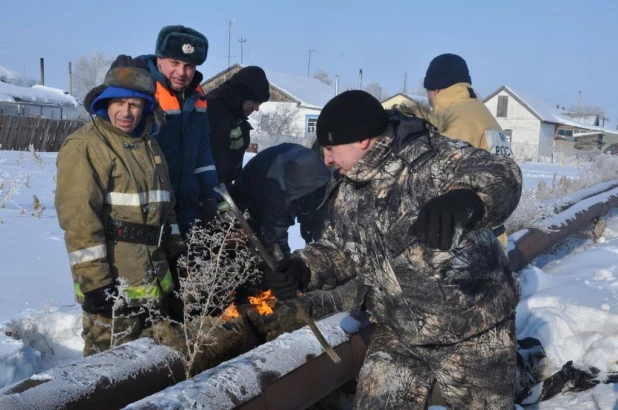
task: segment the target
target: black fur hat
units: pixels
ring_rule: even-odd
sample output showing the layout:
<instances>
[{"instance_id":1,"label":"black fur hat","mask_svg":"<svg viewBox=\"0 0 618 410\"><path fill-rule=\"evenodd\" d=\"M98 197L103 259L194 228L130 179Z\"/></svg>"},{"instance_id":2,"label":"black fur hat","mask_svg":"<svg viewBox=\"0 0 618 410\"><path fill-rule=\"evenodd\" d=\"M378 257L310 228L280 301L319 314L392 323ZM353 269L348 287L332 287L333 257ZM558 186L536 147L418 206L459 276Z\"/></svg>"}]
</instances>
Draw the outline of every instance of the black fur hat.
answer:
<instances>
[{"instance_id":1,"label":"black fur hat","mask_svg":"<svg viewBox=\"0 0 618 410\"><path fill-rule=\"evenodd\" d=\"M92 114L91 109L91 103L109 87L123 88L140 92L154 98L156 87L156 83L149 70L147 65L144 61L125 55L119 55L111 65L105 77L103 84L96 87L89 91L84 101L84 106L87 111Z\"/></svg>"},{"instance_id":2,"label":"black fur hat","mask_svg":"<svg viewBox=\"0 0 618 410\"><path fill-rule=\"evenodd\" d=\"M382 135L389 125L388 115L378 100L370 94L361 90L350 90L337 95L324 106L318 118L316 126L317 139L320 146L341 145L360 141Z\"/></svg>"},{"instance_id":3,"label":"black fur hat","mask_svg":"<svg viewBox=\"0 0 618 410\"><path fill-rule=\"evenodd\" d=\"M173 26L166 26L161 29L158 35L155 53L157 57L166 58L171 58L194 64L198 66L204 63L207 57L208 47L208 40L204 35L193 29L179 25Z\"/></svg>"}]
</instances>

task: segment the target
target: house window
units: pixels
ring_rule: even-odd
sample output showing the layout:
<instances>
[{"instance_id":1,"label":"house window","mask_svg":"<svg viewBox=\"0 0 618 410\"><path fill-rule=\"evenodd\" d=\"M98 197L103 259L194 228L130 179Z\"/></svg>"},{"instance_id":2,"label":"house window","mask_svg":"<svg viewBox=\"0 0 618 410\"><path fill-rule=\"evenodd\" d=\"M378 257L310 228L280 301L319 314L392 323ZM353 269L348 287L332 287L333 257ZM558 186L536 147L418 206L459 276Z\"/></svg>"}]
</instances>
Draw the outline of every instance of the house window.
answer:
<instances>
[{"instance_id":1,"label":"house window","mask_svg":"<svg viewBox=\"0 0 618 410\"><path fill-rule=\"evenodd\" d=\"M560 128L557 130L557 134L558 138L563 139L569 141L574 141L573 136L573 129L568 129Z\"/></svg>"},{"instance_id":2,"label":"house window","mask_svg":"<svg viewBox=\"0 0 618 410\"><path fill-rule=\"evenodd\" d=\"M306 129L305 136L311 136L315 135L316 131L316 127L318 116L316 115L307 115L306 118Z\"/></svg>"},{"instance_id":3,"label":"house window","mask_svg":"<svg viewBox=\"0 0 618 410\"><path fill-rule=\"evenodd\" d=\"M495 115L498 117L507 117L508 97L509 96L498 96L497 114Z\"/></svg>"},{"instance_id":4,"label":"house window","mask_svg":"<svg viewBox=\"0 0 618 410\"><path fill-rule=\"evenodd\" d=\"M265 132L269 132L270 130L270 116L267 114L261 114L260 119L260 124L259 128L263 131Z\"/></svg>"},{"instance_id":5,"label":"house window","mask_svg":"<svg viewBox=\"0 0 618 410\"><path fill-rule=\"evenodd\" d=\"M506 138L510 145L512 142L512 130L510 129L505 129L503 132Z\"/></svg>"}]
</instances>

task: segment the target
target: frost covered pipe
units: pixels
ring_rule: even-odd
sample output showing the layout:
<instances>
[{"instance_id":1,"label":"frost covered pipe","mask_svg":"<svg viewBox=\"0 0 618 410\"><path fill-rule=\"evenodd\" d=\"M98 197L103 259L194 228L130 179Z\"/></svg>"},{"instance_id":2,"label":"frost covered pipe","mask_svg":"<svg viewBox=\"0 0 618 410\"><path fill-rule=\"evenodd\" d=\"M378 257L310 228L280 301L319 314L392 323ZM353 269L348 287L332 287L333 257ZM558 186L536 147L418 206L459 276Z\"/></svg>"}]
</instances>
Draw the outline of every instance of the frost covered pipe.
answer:
<instances>
[{"instance_id":1,"label":"frost covered pipe","mask_svg":"<svg viewBox=\"0 0 618 410\"><path fill-rule=\"evenodd\" d=\"M586 227L595 219L608 213L611 208L618 207L618 187L608 191L589 197L570 206L559 214L541 221L541 228L532 228L519 231L509 237L513 240L513 248L508 251L510 266L513 271L518 271L522 269L536 257L554 245L562 241L576 232Z\"/></svg>"},{"instance_id":2,"label":"frost covered pipe","mask_svg":"<svg viewBox=\"0 0 618 410\"><path fill-rule=\"evenodd\" d=\"M80 409L99 410L117 409L161 390L184 378L184 370L178 353L168 347L157 344L150 338L144 338L80 360L58 366L0 390L0 410L46 410L51 409L76 410Z\"/></svg>"},{"instance_id":3,"label":"frost covered pipe","mask_svg":"<svg viewBox=\"0 0 618 410\"><path fill-rule=\"evenodd\" d=\"M169 410L191 408L200 408L213 410L236 409L252 410L263 409L301 409L307 407L357 375L363 363L373 326L367 322L359 322L346 313L339 313L318 322L321 331L343 360L336 365L323 353L323 349L307 327L283 335L246 353L140 401L127 406L126 410L162 409Z\"/></svg>"}]
</instances>

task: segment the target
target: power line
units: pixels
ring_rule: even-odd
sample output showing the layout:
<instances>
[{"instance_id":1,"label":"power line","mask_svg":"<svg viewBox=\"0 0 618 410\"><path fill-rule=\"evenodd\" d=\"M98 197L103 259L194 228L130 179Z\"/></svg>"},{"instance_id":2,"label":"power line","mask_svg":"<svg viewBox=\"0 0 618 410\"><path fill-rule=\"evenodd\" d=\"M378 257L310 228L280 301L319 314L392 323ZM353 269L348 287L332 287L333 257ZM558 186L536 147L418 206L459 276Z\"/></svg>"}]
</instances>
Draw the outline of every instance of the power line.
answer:
<instances>
[{"instance_id":1,"label":"power line","mask_svg":"<svg viewBox=\"0 0 618 410\"><path fill-rule=\"evenodd\" d=\"M241 56L241 64L244 64L243 57L244 53L243 52L243 47L247 40L241 37L238 41L240 43L241 51L240 58Z\"/></svg>"}]
</instances>

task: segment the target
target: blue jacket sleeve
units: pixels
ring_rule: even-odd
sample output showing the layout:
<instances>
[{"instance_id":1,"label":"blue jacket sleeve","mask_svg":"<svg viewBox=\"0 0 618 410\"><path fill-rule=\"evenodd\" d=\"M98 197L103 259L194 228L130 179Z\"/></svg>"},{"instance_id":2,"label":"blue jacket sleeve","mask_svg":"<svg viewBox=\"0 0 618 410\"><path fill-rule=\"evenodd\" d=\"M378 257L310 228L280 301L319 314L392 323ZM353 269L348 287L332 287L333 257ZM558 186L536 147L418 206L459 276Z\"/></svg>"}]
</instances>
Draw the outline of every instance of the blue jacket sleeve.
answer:
<instances>
[{"instance_id":1,"label":"blue jacket sleeve","mask_svg":"<svg viewBox=\"0 0 618 410\"><path fill-rule=\"evenodd\" d=\"M205 115L203 123L201 136L200 140L198 158L195 171L200 187L200 200L211 198L219 200L219 195L215 193L214 188L219 183L215 164L211 148L210 139L210 125L208 115Z\"/></svg>"}]
</instances>

